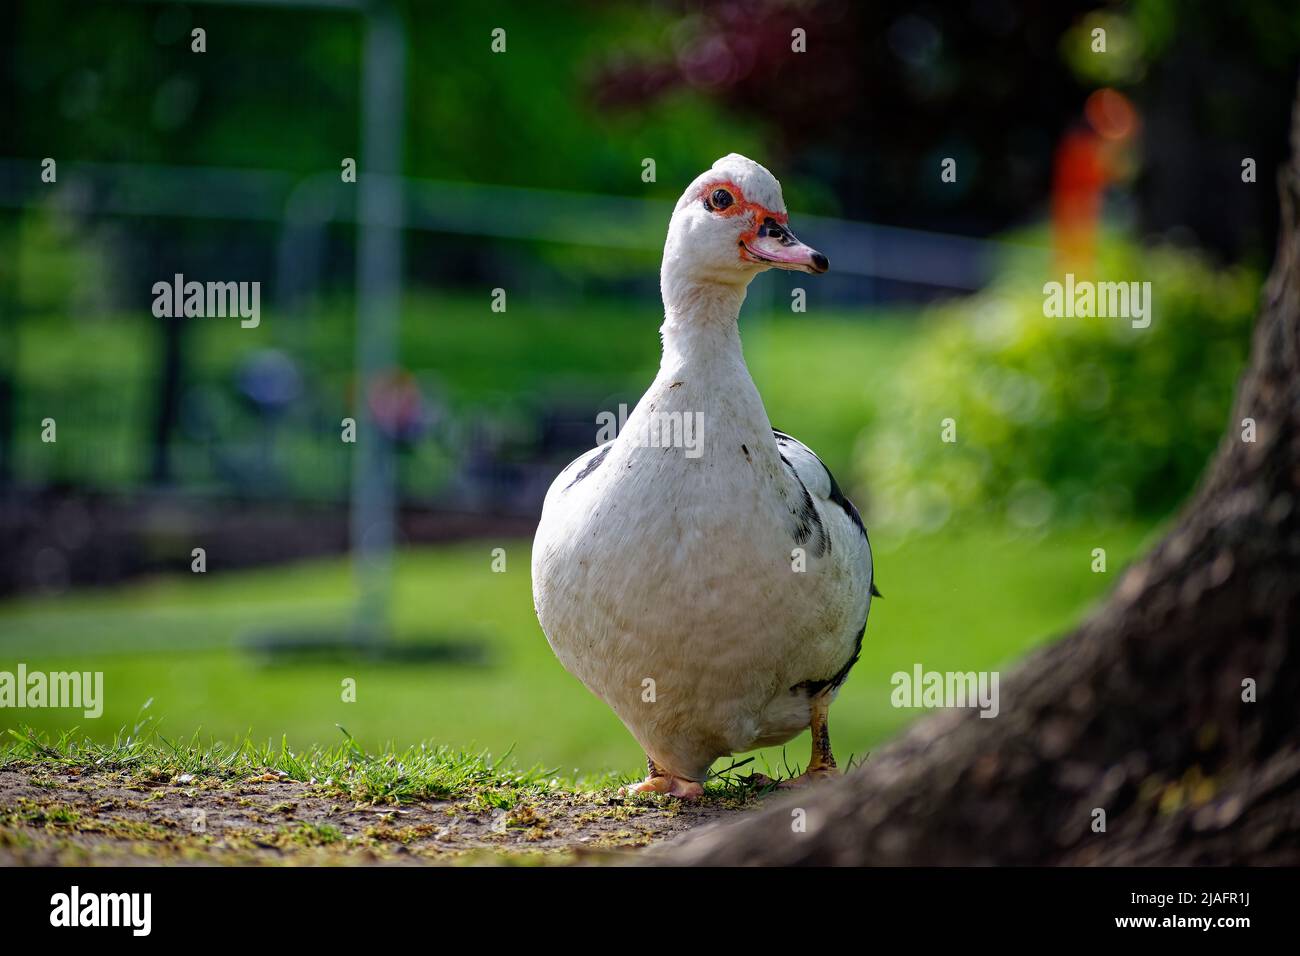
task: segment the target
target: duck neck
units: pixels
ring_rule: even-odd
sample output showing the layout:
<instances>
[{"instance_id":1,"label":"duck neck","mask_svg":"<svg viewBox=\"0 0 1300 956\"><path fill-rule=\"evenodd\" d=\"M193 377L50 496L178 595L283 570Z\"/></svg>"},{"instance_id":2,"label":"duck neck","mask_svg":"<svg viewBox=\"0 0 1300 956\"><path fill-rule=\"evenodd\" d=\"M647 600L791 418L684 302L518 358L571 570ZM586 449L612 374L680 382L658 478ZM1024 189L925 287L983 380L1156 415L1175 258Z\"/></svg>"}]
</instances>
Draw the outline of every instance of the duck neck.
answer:
<instances>
[{"instance_id":1,"label":"duck neck","mask_svg":"<svg viewBox=\"0 0 1300 956\"><path fill-rule=\"evenodd\" d=\"M664 282L665 319L660 331L663 345L661 373L703 363L735 361L744 366L738 326L739 311L746 295L746 286L711 283L696 283L671 286Z\"/></svg>"}]
</instances>

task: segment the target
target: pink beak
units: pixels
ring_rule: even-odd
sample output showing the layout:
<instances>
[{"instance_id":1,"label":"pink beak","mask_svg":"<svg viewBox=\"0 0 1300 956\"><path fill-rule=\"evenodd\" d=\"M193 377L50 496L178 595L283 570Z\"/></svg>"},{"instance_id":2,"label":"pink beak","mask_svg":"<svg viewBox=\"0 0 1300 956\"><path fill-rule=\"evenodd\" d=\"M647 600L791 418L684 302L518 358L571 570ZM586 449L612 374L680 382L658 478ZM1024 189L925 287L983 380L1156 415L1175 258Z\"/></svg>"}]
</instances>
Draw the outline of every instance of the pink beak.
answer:
<instances>
[{"instance_id":1,"label":"pink beak","mask_svg":"<svg viewBox=\"0 0 1300 956\"><path fill-rule=\"evenodd\" d=\"M743 256L753 261L767 263L777 268L818 274L828 272L829 262L826 256L802 242L785 226L768 217L754 234L742 238Z\"/></svg>"}]
</instances>

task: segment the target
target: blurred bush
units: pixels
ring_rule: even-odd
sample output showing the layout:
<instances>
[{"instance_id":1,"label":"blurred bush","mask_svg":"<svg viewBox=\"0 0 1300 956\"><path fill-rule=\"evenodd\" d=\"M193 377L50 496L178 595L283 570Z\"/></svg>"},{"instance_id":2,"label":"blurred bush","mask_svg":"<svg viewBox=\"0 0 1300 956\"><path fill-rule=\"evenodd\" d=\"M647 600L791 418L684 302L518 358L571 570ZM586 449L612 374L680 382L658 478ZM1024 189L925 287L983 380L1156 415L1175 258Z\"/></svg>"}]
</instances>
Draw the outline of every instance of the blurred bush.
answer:
<instances>
[{"instance_id":1,"label":"blurred bush","mask_svg":"<svg viewBox=\"0 0 1300 956\"><path fill-rule=\"evenodd\" d=\"M857 454L858 472L869 490L873 519L904 530L933 531L951 522L988 515L1030 531L1052 522L1163 516L1190 490L1227 423L1235 383L1247 355L1260 276L1243 268L1217 270L1199 253L1171 246L1146 248L1113 237L1104 243L1094 275L1076 274L1076 279L1151 281L1151 326L1138 330L1125 318L1046 318L1042 265L1010 264L1000 279L976 296L937 307L897 378L897 387ZM956 442L942 441L943 420L955 421Z\"/></svg>"}]
</instances>

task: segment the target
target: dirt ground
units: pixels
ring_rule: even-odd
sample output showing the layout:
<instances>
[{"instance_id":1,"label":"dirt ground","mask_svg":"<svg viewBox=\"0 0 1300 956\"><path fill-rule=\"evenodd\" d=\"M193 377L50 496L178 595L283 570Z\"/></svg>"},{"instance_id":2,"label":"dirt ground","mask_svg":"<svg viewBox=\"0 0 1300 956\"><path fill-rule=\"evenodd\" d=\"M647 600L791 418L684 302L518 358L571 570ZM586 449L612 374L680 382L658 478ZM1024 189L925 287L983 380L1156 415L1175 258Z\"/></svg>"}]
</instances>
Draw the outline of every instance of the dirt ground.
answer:
<instances>
[{"instance_id":1,"label":"dirt ground","mask_svg":"<svg viewBox=\"0 0 1300 956\"><path fill-rule=\"evenodd\" d=\"M741 816L758 800L710 797L695 805L658 797L622 797L613 790L590 792L543 792L501 808L482 798L431 800L394 806L360 804L319 787L270 772L238 780L160 774L155 778L65 768L26 768L0 769L0 865L261 864L519 864L634 861L638 850L705 824Z\"/></svg>"}]
</instances>

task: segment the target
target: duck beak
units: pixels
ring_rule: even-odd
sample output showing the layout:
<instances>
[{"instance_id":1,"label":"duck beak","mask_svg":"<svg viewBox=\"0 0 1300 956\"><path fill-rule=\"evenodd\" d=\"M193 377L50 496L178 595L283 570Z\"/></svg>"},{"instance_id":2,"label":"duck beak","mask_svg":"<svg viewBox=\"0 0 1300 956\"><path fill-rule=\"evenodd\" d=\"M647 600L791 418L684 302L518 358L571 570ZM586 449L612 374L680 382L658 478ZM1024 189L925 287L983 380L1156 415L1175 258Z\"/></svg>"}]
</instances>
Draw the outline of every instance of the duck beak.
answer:
<instances>
[{"instance_id":1,"label":"duck beak","mask_svg":"<svg viewBox=\"0 0 1300 956\"><path fill-rule=\"evenodd\" d=\"M741 238L741 256L749 261L764 263L781 269L818 274L828 272L829 262L826 256L809 246L799 241L788 227L768 217L758 229Z\"/></svg>"}]
</instances>

